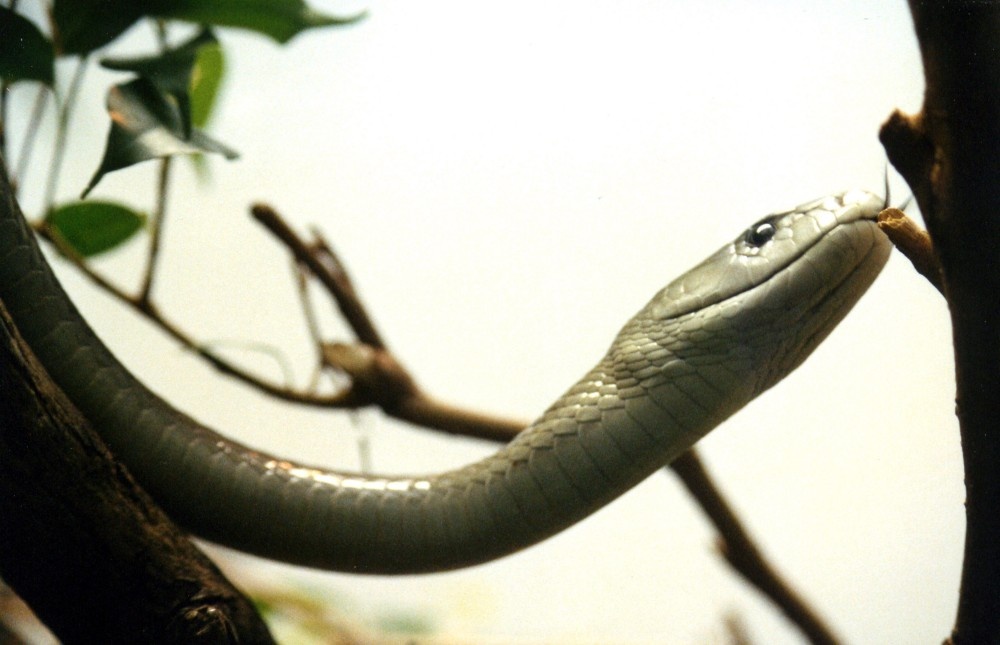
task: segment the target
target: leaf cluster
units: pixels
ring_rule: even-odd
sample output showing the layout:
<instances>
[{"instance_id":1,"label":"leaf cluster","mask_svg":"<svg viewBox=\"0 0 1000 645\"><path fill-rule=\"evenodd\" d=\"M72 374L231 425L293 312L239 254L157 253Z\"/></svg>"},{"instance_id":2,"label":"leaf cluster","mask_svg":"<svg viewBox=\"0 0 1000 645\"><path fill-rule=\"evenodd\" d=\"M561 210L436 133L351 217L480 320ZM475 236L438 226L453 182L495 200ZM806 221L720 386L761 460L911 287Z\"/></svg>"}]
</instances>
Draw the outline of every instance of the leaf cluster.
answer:
<instances>
[{"instance_id":1,"label":"leaf cluster","mask_svg":"<svg viewBox=\"0 0 1000 645\"><path fill-rule=\"evenodd\" d=\"M23 82L39 83L58 94L56 63L58 57L79 57L82 66L95 51L106 47L139 22L152 20L160 36L159 51L133 58L103 57L99 62L104 68L130 74L128 79L109 88L105 98L110 128L101 162L80 197L84 199L106 174L146 161L184 155L218 154L230 160L239 156L231 147L214 139L202 129L209 123L226 68L224 51L213 28L237 28L253 31L283 43L309 28L353 24L365 14L343 17L323 14L308 7L303 0L55 0L48 14L49 24L40 26L14 9L0 7L0 80L4 89ZM75 253L84 258L113 249L141 231L148 215L121 203L102 201L78 201L62 205L46 204L44 225ZM166 34L175 21L200 25L196 35L177 45L168 44ZM68 96L62 99L63 107L76 97ZM58 174L58 163L49 171Z\"/></svg>"}]
</instances>

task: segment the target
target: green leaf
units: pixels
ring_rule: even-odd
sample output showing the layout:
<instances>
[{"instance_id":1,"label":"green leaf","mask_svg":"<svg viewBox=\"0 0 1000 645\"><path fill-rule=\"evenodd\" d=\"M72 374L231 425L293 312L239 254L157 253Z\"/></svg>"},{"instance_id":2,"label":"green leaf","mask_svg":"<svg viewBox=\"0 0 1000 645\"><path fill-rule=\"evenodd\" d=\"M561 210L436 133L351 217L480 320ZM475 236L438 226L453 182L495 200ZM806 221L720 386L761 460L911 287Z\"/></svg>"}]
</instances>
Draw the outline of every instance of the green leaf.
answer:
<instances>
[{"instance_id":1,"label":"green leaf","mask_svg":"<svg viewBox=\"0 0 1000 645\"><path fill-rule=\"evenodd\" d=\"M224 53L218 42L201 47L198 52L193 71L190 88L191 122L196 127L202 128L206 126L211 116L226 69L226 63Z\"/></svg>"},{"instance_id":2,"label":"green leaf","mask_svg":"<svg viewBox=\"0 0 1000 645\"><path fill-rule=\"evenodd\" d=\"M203 47L199 50L193 73L190 91L191 113L191 122L194 127L204 128L211 118L226 69L226 62L221 44L215 43ZM198 180L203 183L209 179L210 174L207 157L202 154L196 154L189 157Z\"/></svg>"},{"instance_id":3,"label":"green leaf","mask_svg":"<svg viewBox=\"0 0 1000 645\"><path fill-rule=\"evenodd\" d=\"M45 220L46 225L78 254L84 257L90 257L110 250L122 244L140 230L146 222L146 215L135 211L121 204L102 201L85 201L63 205L50 211Z\"/></svg>"},{"instance_id":4,"label":"green leaf","mask_svg":"<svg viewBox=\"0 0 1000 645\"><path fill-rule=\"evenodd\" d=\"M99 167L83 193L85 197L106 173L152 159L184 154L208 152L221 154L230 160L239 155L233 150L197 129L192 129L189 136L185 136L185 130L177 103L161 92L147 79L141 77L126 84L113 86L108 93L107 106L112 122L103 158Z\"/></svg>"},{"instance_id":5,"label":"green leaf","mask_svg":"<svg viewBox=\"0 0 1000 645\"><path fill-rule=\"evenodd\" d=\"M190 137L191 115L189 91L195 66L199 51L204 47L217 44L217 40L210 30L204 29L184 44L154 56L127 58L106 58L101 60L101 65L106 68L119 71L131 71L149 80L160 92L172 96L178 105L185 138Z\"/></svg>"},{"instance_id":6,"label":"green leaf","mask_svg":"<svg viewBox=\"0 0 1000 645\"><path fill-rule=\"evenodd\" d=\"M52 44L41 32L33 22L5 7L0 7L0 79L11 83L21 80L38 81L51 86L54 79L54 53Z\"/></svg>"},{"instance_id":7,"label":"green leaf","mask_svg":"<svg viewBox=\"0 0 1000 645\"><path fill-rule=\"evenodd\" d=\"M262 33L281 43L285 43L302 31L310 28L353 24L362 19L366 12L347 17L330 16L310 9L302 0L147 0L143 4L149 4L149 12L160 17L178 19L197 23L248 29Z\"/></svg>"},{"instance_id":8,"label":"green leaf","mask_svg":"<svg viewBox=\"0 0 1000 645\"><path fill-rule=\"evenodd\" d=\"M60 33L61 54L86 54L114 40L142 17L153 17L182 20L200 24L241 28L256 31L284 43L302 31L311 28L352 24L362 19L366 12L346 17L331 16L312 10L301 0L55 0L53 14Z\"/></svg>"},{"instance_id":9,"label":"green leaf","mask_svg":"<svg viewBox=\"0 0 1000 645\"><path fill-rule=\"evenodd\" d=\"M58 29L57 42L60 46L60 54L87 54L112 41L128 29L146 13L144 9L145 2L138 0L55 0L53 7L53 16Z\"/></svg>"}]
</instances>

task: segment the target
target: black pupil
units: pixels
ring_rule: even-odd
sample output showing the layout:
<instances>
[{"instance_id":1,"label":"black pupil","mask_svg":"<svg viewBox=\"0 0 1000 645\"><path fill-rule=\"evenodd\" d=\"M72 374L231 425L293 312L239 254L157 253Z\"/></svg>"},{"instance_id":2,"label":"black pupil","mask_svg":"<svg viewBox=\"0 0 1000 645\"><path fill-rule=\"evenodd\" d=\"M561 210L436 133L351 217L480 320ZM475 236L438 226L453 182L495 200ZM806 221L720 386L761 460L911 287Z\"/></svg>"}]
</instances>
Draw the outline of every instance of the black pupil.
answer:
<instances>
[{"instance_id":1,"label":"black pupil","mask_svg":"<svg viewBox=\"0 0 1000 645\"><path fill-rule=\"evenodd\" d=\"M763 221L752 226L747 232L745 236L745 241L749 244L756 247L762 246L773 237L777 230L773 223L769 221Z\"/></svg>"}]
</instances>

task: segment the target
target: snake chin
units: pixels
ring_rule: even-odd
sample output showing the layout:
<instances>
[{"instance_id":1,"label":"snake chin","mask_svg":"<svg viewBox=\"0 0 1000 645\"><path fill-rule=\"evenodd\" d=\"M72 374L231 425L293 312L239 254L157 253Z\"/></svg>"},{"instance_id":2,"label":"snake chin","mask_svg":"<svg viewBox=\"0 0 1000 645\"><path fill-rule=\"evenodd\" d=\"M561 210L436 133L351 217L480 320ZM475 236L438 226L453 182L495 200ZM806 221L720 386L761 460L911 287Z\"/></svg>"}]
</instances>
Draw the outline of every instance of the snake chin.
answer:
<instances>
[{"instance_id":1,"label":"snake chin","mask_svg":"<svg viewBox=\"0 0 1000 645\"><path fill-rule=\"evenodd\" d=\"M774 353L767 369L761 371L761 379L757 386L757 394L767 390L803 363L820 344L846 316L877 277L888 259L892 245L873 220L863 219L839 227L827 235L829 244L818 246L813 258L808 253L801 259L811 266L821 265L827 268L826 272L815 271L816 286L808 297L796 297L793 290L783 290L786 296L785 309L789 315L786 322L788 334L787 339Z\"/></svg>"}]
</instances>

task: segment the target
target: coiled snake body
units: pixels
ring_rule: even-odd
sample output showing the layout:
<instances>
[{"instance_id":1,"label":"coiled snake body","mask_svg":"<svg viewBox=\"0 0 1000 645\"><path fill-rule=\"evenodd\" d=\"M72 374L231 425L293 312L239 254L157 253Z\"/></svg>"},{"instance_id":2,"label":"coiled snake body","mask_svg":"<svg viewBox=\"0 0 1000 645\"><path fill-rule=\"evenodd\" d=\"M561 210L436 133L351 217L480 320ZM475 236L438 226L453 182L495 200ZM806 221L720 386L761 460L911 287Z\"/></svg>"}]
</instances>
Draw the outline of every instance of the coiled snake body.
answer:
<instances>
[{"instance_id":1,"label":"coiled snake body","mask_svg":"<svg viewBox=\"0 0 1000 645\"><path fill-rule=\"evenodd\" d=\"M443 570L487 561L540 541L592 513L674 459L714 427L797 367L853 306L885 264L890 246L873 221L883 200L860 190L822 199L764 219L655 295L622 329L605 357L534 423L506 447L482 461L446 473L417 477L367 477L290 463L228 440L170 406L136 380L110 353L83 320L52 274L8 191L0 206L0 296L24 336L52 377L148 491L178 523L204 538L267 557L319 568L368 573L403 573Z\"/></svg>"}]
</instances>

